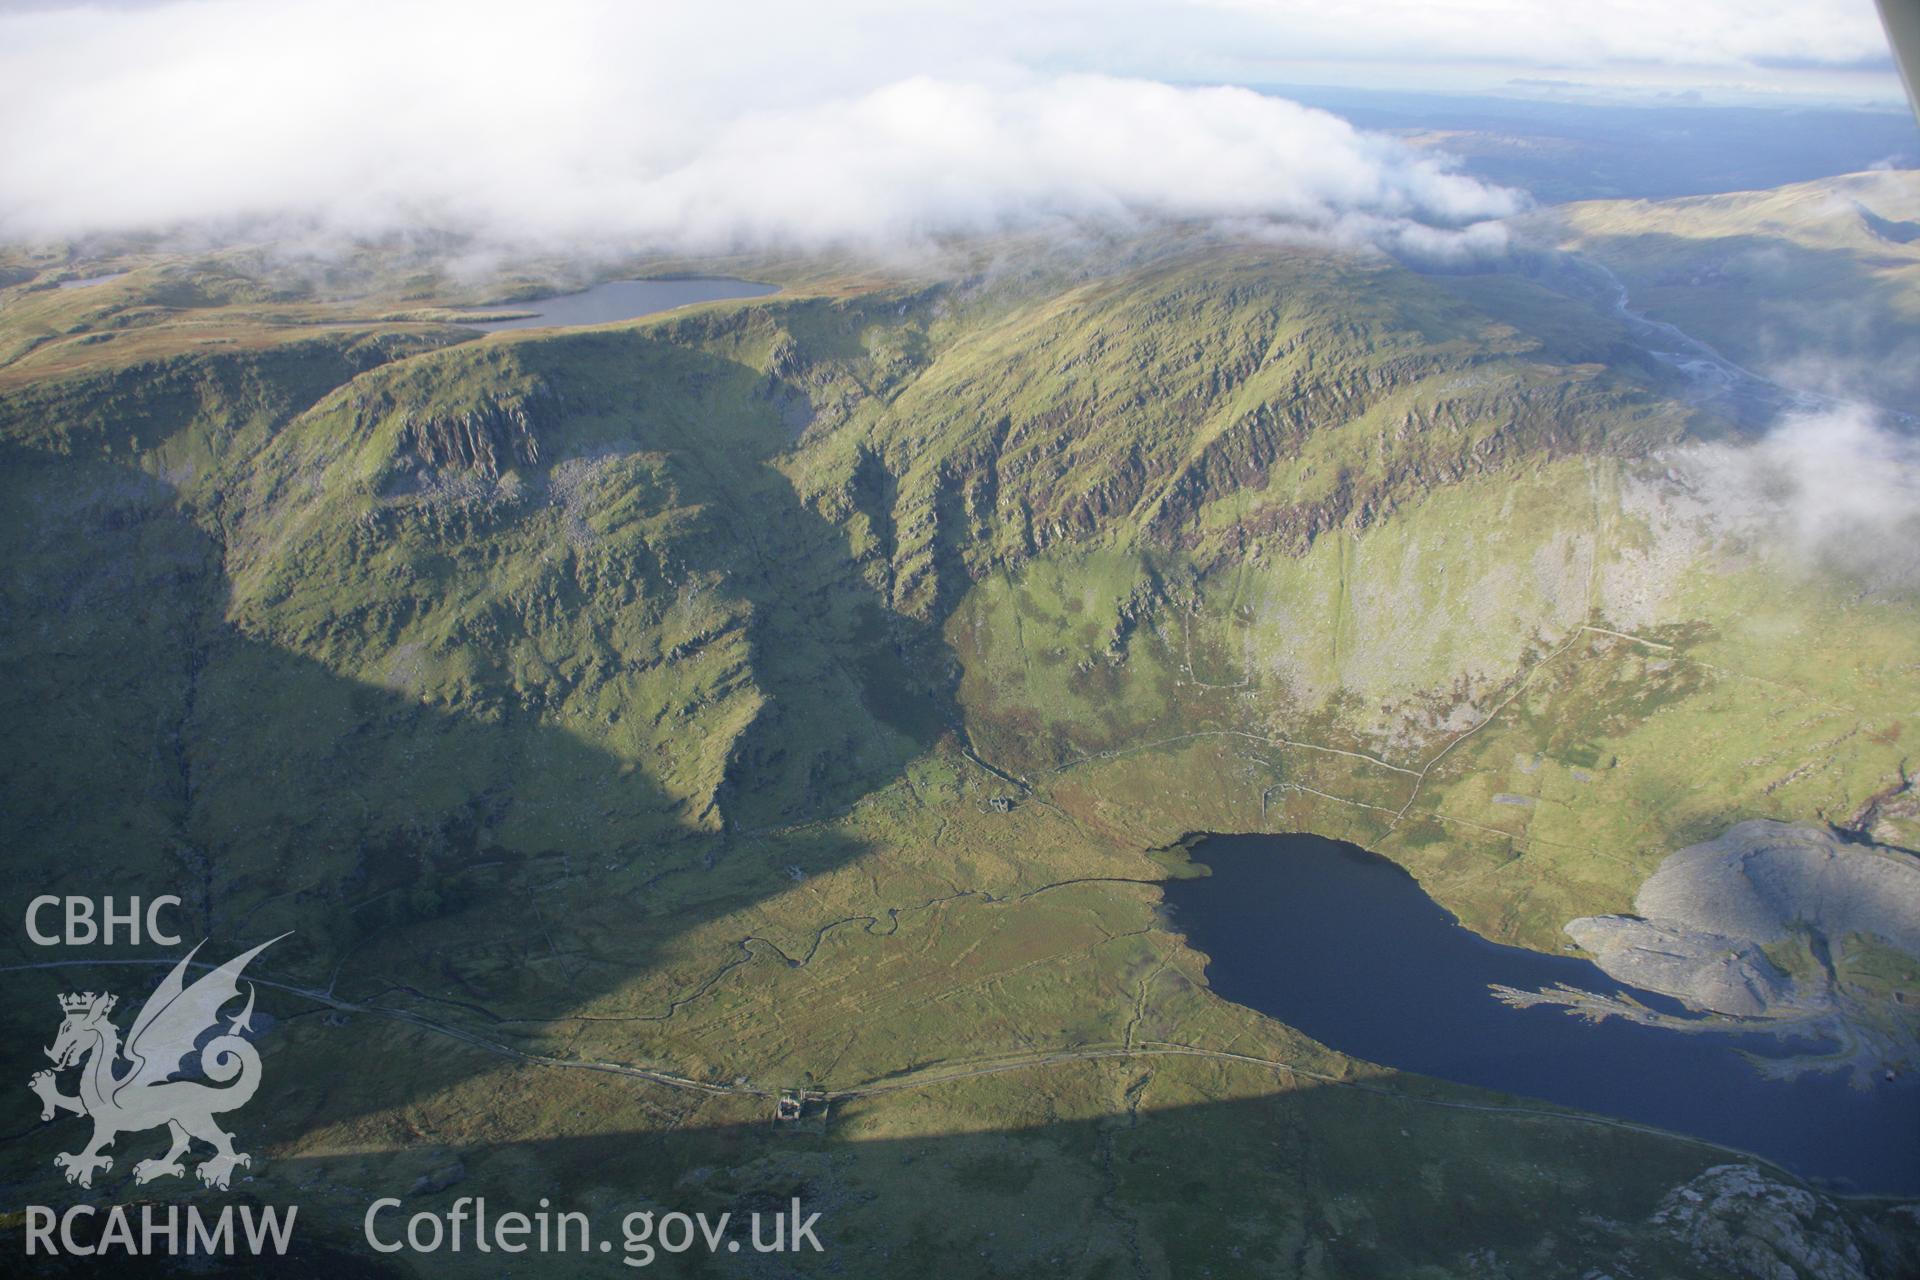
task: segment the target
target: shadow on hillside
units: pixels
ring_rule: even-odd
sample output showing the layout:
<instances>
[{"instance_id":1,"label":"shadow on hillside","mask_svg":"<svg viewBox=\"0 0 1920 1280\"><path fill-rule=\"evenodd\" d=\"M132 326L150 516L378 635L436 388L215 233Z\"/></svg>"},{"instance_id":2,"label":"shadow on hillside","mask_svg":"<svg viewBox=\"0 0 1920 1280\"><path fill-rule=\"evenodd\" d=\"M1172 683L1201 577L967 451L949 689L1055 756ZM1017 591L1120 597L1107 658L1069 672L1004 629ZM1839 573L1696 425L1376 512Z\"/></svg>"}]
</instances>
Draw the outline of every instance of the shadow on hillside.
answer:
<instances>
[{"instance_id":1,"label":"shadow on hillside","mask_svg":"<svg viewBox=\"0 0 1920 1280\"><path fill-rule=\"evenodd\" d=\"M629 449L670 450L716 516L698 551L751 606L752 673L768 704L734 750L721 800L737 817L722 831L697 829L682 798L511 696L503 654L475 653L472 667L502 684L484 716L452 714L406 691L342 678L314 660L251 639L231 625L222 549L187 515L164 480L114 463L7 446L0 454L1 540L5 741L0 757L0 843L8 859L0 915L15 922L9 966L63 966L30 976L35 998L0 1009L8 1072L21 1080L38 1067L59 1012L42 988L118 990L122 1028L165 967L103 968L86 961L177 956L177 948L37 948L18 924L39 894L184 899L169 924L215 963L270 936L295 931L254 964L255 975L350 1000L400 1002L450 1022L489 1025L495 1012L546 1019L582 1006L657 964L675 937L792 887L791 867L813 875L859 858L867 847L818 827L757 837L751 828L822 816L889 780L956 720L943 688L918 673L947 670L937 635L893 616L845 557L844 535L804 507L767 463L788 440L791 393L751 368L625 331L530 344L530 359L565 398L625 430ZM518 848L500 834L514 813L560 814L541 827L625 832L613 852L589 858L564 843ZM739 412L759 450L718 457L695 448L700 411ZM631 370L612 403L607 388L569 383L586 359L619 361ZM38 1105L21 1089L0 1103L0 1133L31 1128ZM686 990L737 959L730 947L688 961ZM651 419L647 404L670 377L686 411L672 421ZM540 476L569 456L568 420L552 423Z\"/></svg>"},{"instance_id":2,"label":"shadow on hillside","mask_svg":"<svg viewBox=\"0 0 1920 1280\"><path fill-rule=\"evenodd\" d=\"M484 1198L487 1213L580 1210L620 1257L629 1212L731 1214L744 1230L751 1213L782 1214L796 1197L818 1220L823 1253L790 1260L799 1274L1400 1277L1418 1274L1619 1274L1718 1275L1717 1263L1689 1254L1687 1241L1649 1226L1665 1195L1725 1158L1699 1147L1574 1121L1491 1115L1326 1085L1213 1103L1156 1106L1156 1061L1142 1060L1103 1068L1002 1076L993 1122L963 1107L979 1132L860 1137L907 1102L853 1102L823 1123L725 1122L651 1131L464 1143L423 1138L388 1155L279 1156L248 1191L268 1203L301 1203L305 1239L369 1259L360 1231L367 1206L382 1196L401 1200L375 1223L382 1238L396 1238L414 1213L446 1214L460 1198ZM1915 1251L1912 1232L1885 1218L1894 1233L1858 1233L1876 1274L1901 1275L1899 1250ZM596 1098L655 1087L627 1081L582 1084L578 1102L597 1115ZM1053 1119L1055 1103L1071 1109L1111 1094L1116 1115ZM667 1274L708 1273L697 1257L655 1257ZM1384 1085L1432 1096L1432 1082L1397 1076ZM1765 1209L1771 1230L1795 1230L1777 1210ZM566 1274L565 1257L549 1256L544 1263Z\"/></svg>"}]
</instances>

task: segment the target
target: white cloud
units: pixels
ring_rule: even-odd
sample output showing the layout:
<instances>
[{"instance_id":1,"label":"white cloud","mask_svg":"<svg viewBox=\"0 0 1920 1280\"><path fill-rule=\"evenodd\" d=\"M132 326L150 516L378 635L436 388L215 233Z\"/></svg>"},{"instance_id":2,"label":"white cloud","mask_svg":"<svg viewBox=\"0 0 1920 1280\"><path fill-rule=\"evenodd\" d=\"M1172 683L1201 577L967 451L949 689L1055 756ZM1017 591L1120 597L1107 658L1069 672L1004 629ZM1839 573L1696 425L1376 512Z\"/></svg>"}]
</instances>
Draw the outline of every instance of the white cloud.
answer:
<instances>
[{"instance_id":1,"label":"white cloud","mask_svg":"<svg viewBox=\"0 0 1920 1280\"><path fill-rule=\"evenodd\" d=\"M0 16L0 235L40 236L288 215L355 232L425 225L531 240L592 237L682 245L859 243L1068 220L1183 217L1279 220L1341 238L1371 238L1430 253L1481 251L1498 241L1493 230L1454 230L1513 210L1517 200L1326 115L1243 90L1173 89L1153 77L1204 78L1235 69L1254 81L1264 59L1426 49L1433 56L1558 58L1594 48L1600 13L1648 28L1650 5L1619 0L1575 13L1558 4L1412 5L1373 0L1337 11L1288 3L935 3L906 8L867 0L815 4L632 5L600 0L442 4L405 0L185 0L178 4L32 9ZM1728 18L1723 48L1699 14L1672 14L1687 57L1858 56L1866 30L1838 7L1816 3L1752 11L1717 2L1706 8ZM1598 45L1641 58L1658 42L1616 34Z\"/></svg>"},{"instance_id":2,"label":"white cloud","mask_svg":"<svg viewBox=\"0 0 1920 1280\"><path fill-rule=\"evenodd\" d=\"M1757 443L1699 445L1676 460L1674 473L1723 528L1766 548L1784 553L1810 569L1839 569L1879 587L1920 587L1920 439L1883 427L1865 405L1845 405L1821 411L1789 415Z\"/></svg>"}]
</instances>

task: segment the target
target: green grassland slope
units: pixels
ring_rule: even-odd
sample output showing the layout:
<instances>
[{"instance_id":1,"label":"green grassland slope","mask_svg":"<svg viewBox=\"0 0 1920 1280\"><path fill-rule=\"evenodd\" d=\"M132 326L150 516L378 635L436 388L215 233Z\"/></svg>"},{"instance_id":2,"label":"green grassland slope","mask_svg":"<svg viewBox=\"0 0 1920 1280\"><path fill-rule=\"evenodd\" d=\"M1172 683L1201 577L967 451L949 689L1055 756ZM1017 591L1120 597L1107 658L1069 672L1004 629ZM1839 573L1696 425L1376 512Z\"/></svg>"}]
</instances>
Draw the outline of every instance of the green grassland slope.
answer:
<instances>
[{"instance_id":1,"label":"green grassland slope","mask_svg":"<svg viewBox=\"0 0 1920 1280\"><path fill-rule=\"evenodd\" d=\"M283 1034L267 1042L278 1109L251 1120L261 1185L350 1239L367 1198L424 1178L421 1203L533 1185L586 1207L705 1207L801 1193L828 1211L838 1265L857 1273L1451 1275L1715 1274L1712 1251L1657 1216L1665 1197L1728 1157L1697 1145L1551 1115L1352 1061L1206 991L1203 960L1156 912L1170 845L1193 830L1309 830L1356 840L1399 860L1466 923L1494 938L1557 950L1567 919L1621 911L1665 854L1745 818L1821 819L1909 842L1904 734L1920 702L1914 597L1803 570L1718 530L1666 474L1666 451L1719 432L1608 319L1514 276L1427 277L1374 257L1169 236L1125 246L1103 271L1029 244L892 274L762 262L783 293L598 328L479 336L445 322L448 287L389 275L368 295L248 260L129 256L125 278L58 291L63 267L19 253L0 301L0 493L5 913L39 892L180 893L214 949L295 930L265 961ZM1802 1226L1889 1261L1914 1247L1898 1213L1822 1200ZM3 1012L9 1044L44 1044L62 971L22 970ZM24 1089L8 1105L10 1185L41 1188L52 1176ZM771 1094L802 1083L835 1096L825 1129L774 1133Z\"/></svg>"}]
</instances>

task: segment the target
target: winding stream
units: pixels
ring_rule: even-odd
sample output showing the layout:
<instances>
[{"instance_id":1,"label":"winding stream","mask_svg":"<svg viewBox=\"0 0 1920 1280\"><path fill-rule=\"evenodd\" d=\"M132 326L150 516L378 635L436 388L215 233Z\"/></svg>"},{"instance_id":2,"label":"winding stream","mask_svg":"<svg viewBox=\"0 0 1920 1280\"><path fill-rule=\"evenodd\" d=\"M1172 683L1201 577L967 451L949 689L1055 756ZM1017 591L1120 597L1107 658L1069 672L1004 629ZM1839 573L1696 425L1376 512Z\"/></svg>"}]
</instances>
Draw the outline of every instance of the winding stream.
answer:
<instances>
[{"instance_id":1,"label":"winding stream","mask_svg":"<svg viewBox=\"0 0 1920 1280\"><path fill-rule=\"evenodd\" d=\"M1748 431L1763 431L1776 424L1782 415L1837 411L1853 407L1845 400L1813 390L1786 386L1730 359L1707 342L1666 321L1655 319L1631 307L1628 288L1615 272L1594 258L1569 254L1565 268L1576 282L1572 290L1621 323L1647 354L1679 372L1692 385L1695 402L1715 406ZM1920 428L1920 416L1876 405L1875 412L1908 430Z\"/></svg>"}]
</instances>

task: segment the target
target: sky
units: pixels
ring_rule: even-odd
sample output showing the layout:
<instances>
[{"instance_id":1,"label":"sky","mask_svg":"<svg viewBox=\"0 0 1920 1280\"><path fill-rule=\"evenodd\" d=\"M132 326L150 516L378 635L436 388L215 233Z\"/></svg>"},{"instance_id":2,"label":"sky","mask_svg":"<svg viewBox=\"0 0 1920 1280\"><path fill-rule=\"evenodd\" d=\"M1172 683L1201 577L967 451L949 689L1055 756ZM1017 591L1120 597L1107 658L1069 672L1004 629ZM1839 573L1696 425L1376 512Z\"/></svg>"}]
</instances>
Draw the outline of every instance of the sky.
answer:
<instances>
[{"instance_id":1,"label":"sky","mask_svg":"<svg viewBox=\"0 0 1920 1280\"><path fill-rule=\"evenodd\" d=\"M1543 84L1617 97L1704 92L1725 99L1897 101L1900 92L1871 0L1795 0L1785 3L1520 0L1300 2L1296 0L1032 0L901 4L867 0L731 4L373 0L195 0L77 4L0 2L0 238L62 238L94 232L292 219L357 234L428 225L521 244L619 240L676 249L889 244L1053 222L1124 222L1166 217L1248 220L1309 235L1455 256L1497 249L1495 222L1527 199L1448 171L1443 155L1417 152L1252 88L1281 82L1537 91Z\"/></svg>"}]
</instances>

